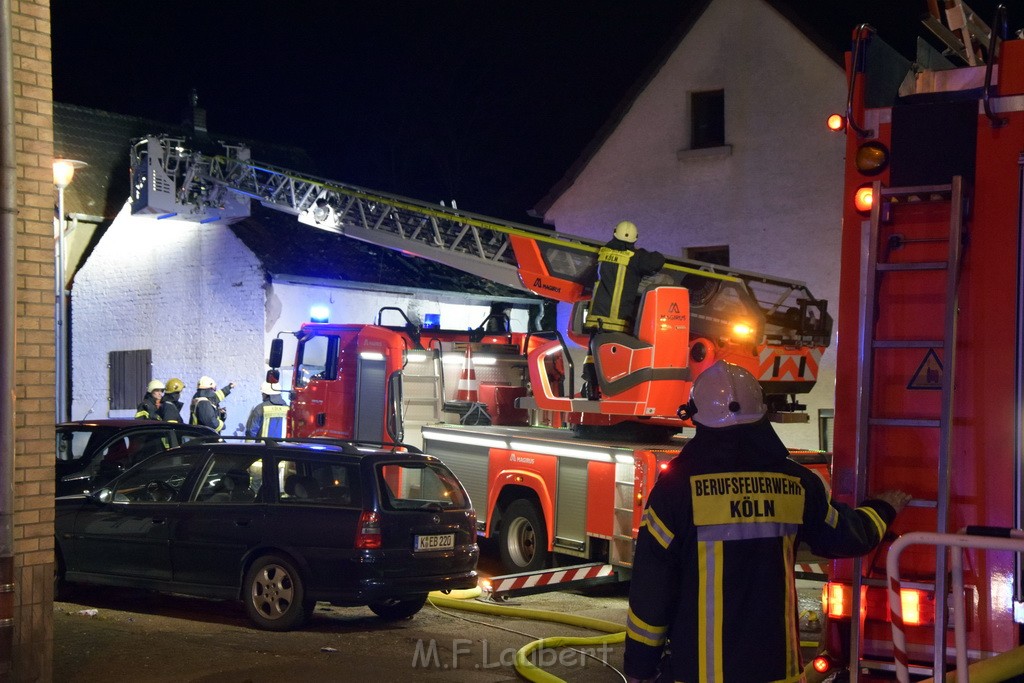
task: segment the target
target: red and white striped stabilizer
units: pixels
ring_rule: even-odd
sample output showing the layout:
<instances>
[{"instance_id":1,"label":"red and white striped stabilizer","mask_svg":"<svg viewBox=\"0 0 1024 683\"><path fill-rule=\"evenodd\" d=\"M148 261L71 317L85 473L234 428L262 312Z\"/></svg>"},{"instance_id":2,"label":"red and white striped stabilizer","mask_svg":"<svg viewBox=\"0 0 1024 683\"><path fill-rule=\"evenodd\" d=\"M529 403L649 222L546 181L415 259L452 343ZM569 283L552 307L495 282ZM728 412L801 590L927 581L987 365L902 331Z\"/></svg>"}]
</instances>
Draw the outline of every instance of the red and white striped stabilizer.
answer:
<instances>
[{"instance_id":1,"label":"red and white striped stabilizer","mask_svg":"<svg viewBox=\"0 0 1024 683\"><path fill-rule=\"evenodd\" d=\"M490 593L495 594L507 593L541 586L550 586L613 576L615 572L614 566L609 564L597 564L580 567L572 567L561 569L552 569L525 574L493 577L490 580Z\"/></svg>"},{"instance_id":2,"label":"red and white striped stabilizer","mask_svg":"<svg viewBox=\"0 0 1024 683\"><path fill-rule=\"evenodd\" d=\"M824 567L820 564L814 563L798 563L794 565L794 578L813 581L828 581L828 575Z\"/></svg>"},{"instance_id":3,"label":"red and white striped stabilizer","mask_svg":"<svg viewBox=\"0 0 1024 683\"><path fill-rule=\"evenodd\" d=\"M455 398L459 401L471 402L475 403L479 401L479 387L472 359L471 348L467 346L463 369L458 384Z\"/></svg>"}]
</instances>

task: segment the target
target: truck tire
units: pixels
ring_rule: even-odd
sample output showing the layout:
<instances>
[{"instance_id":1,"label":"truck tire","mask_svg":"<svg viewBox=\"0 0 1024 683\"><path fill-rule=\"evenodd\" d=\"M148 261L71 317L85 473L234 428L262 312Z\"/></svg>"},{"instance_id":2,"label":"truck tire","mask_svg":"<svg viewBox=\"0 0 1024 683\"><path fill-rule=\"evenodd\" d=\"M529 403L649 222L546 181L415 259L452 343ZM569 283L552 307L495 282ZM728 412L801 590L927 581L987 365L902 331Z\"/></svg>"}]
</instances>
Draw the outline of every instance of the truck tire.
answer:
<instances>
[{"instance_id":1,"label":"truck tire","mask_svg":"<svg viewBox=\"0 0 1024 683\"><path fill-rule=\"evenodd\" d=\"M502 563L507 572L512 573L539 570L546 566L548 558L546 525L537 505L529 500L517 499L510 504L502 516L499 542L499 546Z\"/></svg>"}]
</instances>

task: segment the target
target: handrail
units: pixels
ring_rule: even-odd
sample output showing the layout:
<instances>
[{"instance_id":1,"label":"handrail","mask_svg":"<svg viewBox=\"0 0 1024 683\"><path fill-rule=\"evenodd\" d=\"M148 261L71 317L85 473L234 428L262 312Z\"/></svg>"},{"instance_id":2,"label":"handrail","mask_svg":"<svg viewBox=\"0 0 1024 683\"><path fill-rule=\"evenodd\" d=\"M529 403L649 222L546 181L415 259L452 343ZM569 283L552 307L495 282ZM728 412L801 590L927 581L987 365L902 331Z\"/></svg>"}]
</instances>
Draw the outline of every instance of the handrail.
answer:
<instances>
[{"instance_id":1,"label":"handrail","mask_svg":"<svg viewBox=\"0 0 1024 683\"><path fill-rule=\"evenodd\" d=\"M853 54L851 64L851 70L846 111L847 125L856 132L859 138L874 137L874 131L863 128L856 122L853 116L853 102L859 65L862 60L866 33L875 33L875 29L868 24L864 23L857 27Z\"/></svg>"},{"instance_id":2,"label":"handrail","mask_svg":"<svg viewBox=\"0 0 1024 683\"><path fill-rule=\"evenodd\" d=\"M1007 33L1007 14L1005 5L1001 4L996 7L990 29L989 48L986 66L985 80L983 92L983 104L985 114L993 128L1000 128L1008 123L1008 117L998 117L992 112L990 102L993 66L996 61L999 50Z\"/></svg>"},{"instance_id":3,"label":"handrail","mask_svg":"<svg viewBox=\"0 0 1024 683\"><path fill-rule=\"evenodd\" d=\"M962 549L1000 550L1024 553L1024 530L988 527L968 527L959 533L913 532L901 535L889 548L886 565L894 651L897 679L901 683L909 683L909 670L900 591L899 558L905 548L912 545L930 545L939 548L957 548L961 551L952 553L950 566L953 599L949 601L953 608L957 671L956 682L967 683L969 679L967 655L965 603L961 598L964 592ZM933 680L944 680L946 646L943 633L943 642L934 642L934 661ZM945 596L935 595L936 609L943 609Z\"/></svg>"}]
</instances>

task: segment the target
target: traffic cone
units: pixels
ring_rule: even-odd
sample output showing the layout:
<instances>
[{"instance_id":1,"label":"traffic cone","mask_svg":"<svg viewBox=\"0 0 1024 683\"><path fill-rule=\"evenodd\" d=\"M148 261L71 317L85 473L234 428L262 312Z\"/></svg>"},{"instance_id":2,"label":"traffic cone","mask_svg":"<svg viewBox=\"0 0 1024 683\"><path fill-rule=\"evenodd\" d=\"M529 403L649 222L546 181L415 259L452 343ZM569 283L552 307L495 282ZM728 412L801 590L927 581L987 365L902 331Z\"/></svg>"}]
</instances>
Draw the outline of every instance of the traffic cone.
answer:
<instances>
[{"instance_id":1,"label":"traffic cone","mask_svg":"<svg viewBox=\"0 0 1024 683\"><path fill-rule=\"evenodd\" d=\"M463 369L459 381L456 393L456 400L474 403L479 402L478 384L472 359L471 347L467 346L465 359Z\"/></svg>"}]
</instances>

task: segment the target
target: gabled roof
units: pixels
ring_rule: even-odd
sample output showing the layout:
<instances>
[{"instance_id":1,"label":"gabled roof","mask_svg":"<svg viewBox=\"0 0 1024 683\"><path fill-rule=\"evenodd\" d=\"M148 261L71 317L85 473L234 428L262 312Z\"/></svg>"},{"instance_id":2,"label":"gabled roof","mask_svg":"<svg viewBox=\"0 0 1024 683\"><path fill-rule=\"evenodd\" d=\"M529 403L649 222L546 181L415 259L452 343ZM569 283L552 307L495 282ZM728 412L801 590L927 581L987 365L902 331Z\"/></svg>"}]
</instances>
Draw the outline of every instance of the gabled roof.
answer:
<instances>
[{"instance_id":1,"label":"gabled roof","mask_svg":"<svg viewBox=\"0 0 1024 683\"><path fill-rule=\"evenodd\" d=\"M689 11L652 61L649 67L642 72L604 123L564 175L528 213L541 219L560 197L573 183L630 110L636 100L646 89L714 0L693 0ZM852 10L841 2L814 0L762 0L774 8L800 31L832 61L842 68L844 63L844 54L852 29L856 24Z\"/></svg>"},{"instance_id":2,"label":"gabled roof","mask_svg":"<svg viewBox=\"0 0 1024 683\"><path fill-rule=\"evenodd\" d=\"M271 274L397 286L436 289L486 295L541 299L532 295L484 280L453 268L303 225L292 216L271 210L253 202L251 217L231 226L231 230L252 251ZM54 103L55 153L57 157L85 161L89 165L77 170L74 179L65 192L65 213L95 216L101 224L100 235L123 207L129 192L129 154L132 141L148 135L165 134L186 137L195 149L210 148L216 139L203 131L193 131L187 124L175 125L72 105ZM315 173L314 165L305 150L255 141L242 141L252 149L254 158L307 173Z\"/></svg>"}]
</instances>

